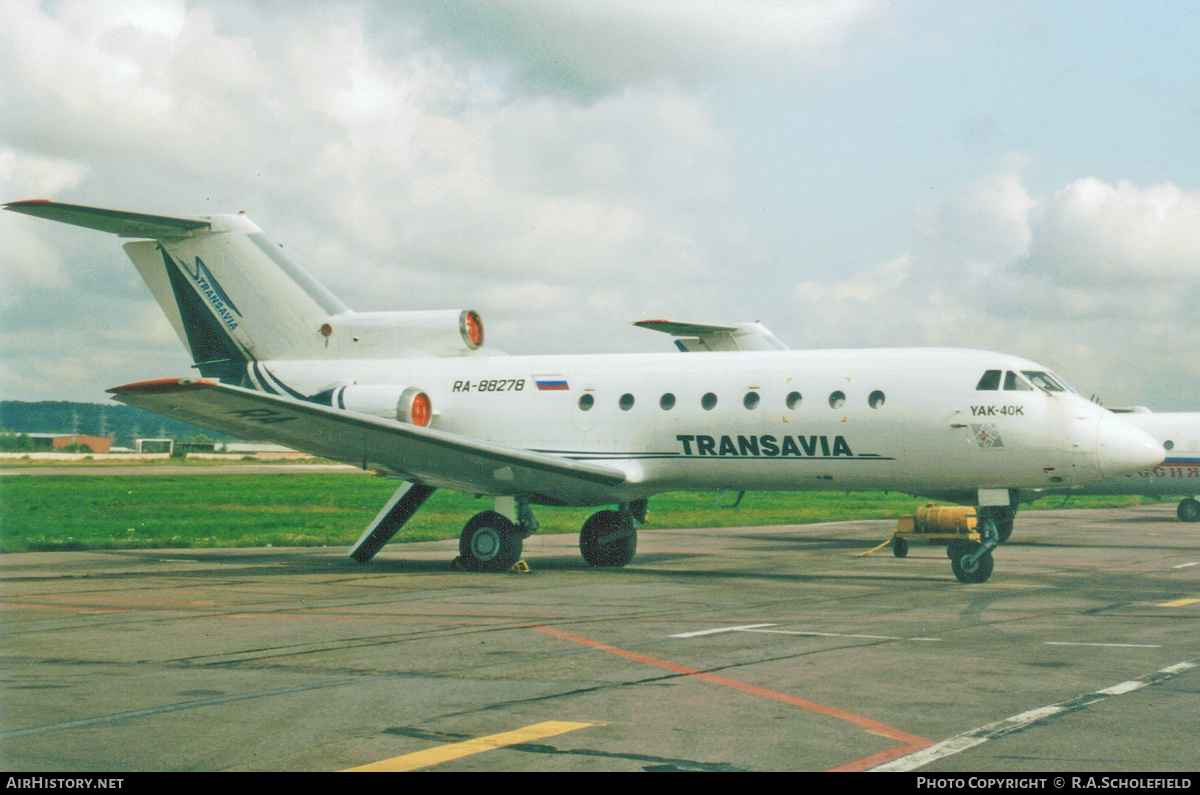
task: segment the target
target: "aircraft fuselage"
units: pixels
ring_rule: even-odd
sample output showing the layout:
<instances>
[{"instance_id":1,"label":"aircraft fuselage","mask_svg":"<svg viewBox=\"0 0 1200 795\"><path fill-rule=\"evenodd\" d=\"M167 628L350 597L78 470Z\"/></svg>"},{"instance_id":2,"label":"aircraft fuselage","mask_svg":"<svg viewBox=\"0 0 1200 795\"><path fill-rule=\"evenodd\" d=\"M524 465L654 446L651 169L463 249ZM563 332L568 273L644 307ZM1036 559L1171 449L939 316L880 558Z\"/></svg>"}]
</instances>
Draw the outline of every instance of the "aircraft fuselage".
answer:
<instances>
[{"instance_id":1,"label":"aircraft fuselage","mask_svg":"<svg viewBox=\"0 0 1200 795\"><path fill-rule=\"evenodd\" d=\"M960 349L849 349L845 350L629 355L491 356L367 361L260 362L251 376L262 389L313 395L332 387L331 403L340 408L340 384L419 387L432 399L434 429L616 467L626 472L633 497L681 489L796 490L889 490L942 493L1023 486L1076 485L1101 478L1100 427L1111 413L1071 392L976 390L985 371L1045 371L1033 362L1004 354ZM394 418L392 402L383 399L366 411Z\"/></svg>"}]
</instances>

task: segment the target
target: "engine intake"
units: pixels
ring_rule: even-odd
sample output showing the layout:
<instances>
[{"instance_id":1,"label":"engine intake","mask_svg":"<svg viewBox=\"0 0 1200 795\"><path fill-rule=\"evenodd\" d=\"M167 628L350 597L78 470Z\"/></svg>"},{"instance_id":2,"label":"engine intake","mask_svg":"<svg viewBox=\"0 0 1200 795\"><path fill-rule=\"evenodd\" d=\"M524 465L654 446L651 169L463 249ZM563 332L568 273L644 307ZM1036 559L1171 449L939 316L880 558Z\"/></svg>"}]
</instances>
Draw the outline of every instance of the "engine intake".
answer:
<instances>
[{"instance_id":1,"label":"engine intake","mask_svg":"<svg viewBox=\"0 0 1200 795\"><path fill-rule=\"evenodd\" d=\"M334 394L334 405L346 410L387 419L392 419L422 427L428 426L433 416L432 400L425 391L416 387L389 385L351 385L336 390Z\"/></svg>"},{"instance_id":2,"label":"engine intake","mask_svg":"<svg viewBox=\"0 0 1200 795\"><path fill-rule=\"evenodd\" d=\"M454 310L377 312L358 313L349 311L330 316L319 327L318 332L337 358L359 358L376 359L418 355L435 356L467 355L479 349L484 343L484 327L480 314L472 309Z\"/></svg>"}]
</instances>

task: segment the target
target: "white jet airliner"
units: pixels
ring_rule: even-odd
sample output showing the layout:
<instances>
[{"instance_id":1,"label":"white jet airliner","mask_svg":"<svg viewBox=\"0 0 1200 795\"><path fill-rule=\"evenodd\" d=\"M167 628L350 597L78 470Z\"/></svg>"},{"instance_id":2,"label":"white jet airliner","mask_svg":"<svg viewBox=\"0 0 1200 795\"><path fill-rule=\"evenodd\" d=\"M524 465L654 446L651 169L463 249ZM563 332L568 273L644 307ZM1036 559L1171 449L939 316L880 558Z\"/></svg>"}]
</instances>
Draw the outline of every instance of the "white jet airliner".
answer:
<instances>
[{"instance_id":1,"label":"white jet airliner","mask_svg":"<svg viewBox=\"0 0 1200 795\"><path fill-rule=\"evenodd\" d=\"M200 377L140 382L110 389L114 399L244 439L270 441L384 473L404 481L350 551L358 561L368 561L439 487L494 498L494 508L470 518L460 536L460 563L471 570L508 570L520 557L523 539L537 529L532 505L617 506L593 513L579 534L582 556L592 566L623 566L632 559L649 496L673 490L893 490L978 505L982 542L958 546L951 567L964 583L988 579L1000 533L1010 529L1020 488L1079 485L1152 467L1163 460L1163 447L1146 433L1075 393L1039 363L1000 353L960 349L788 350L758 323L722 325L645 321L640 325L675 336L681 353L507 356L485 350L483 322L474 310L352 312L243 215L164 217L37 200L9 203L6 209L137 239L123 246L192 356Z\"/></svg>"},{"instance_id":2,"label":"white jet airliner","mask_svg":"<svg viewBox=\"0 0 1200 795\"><path fill-rule=\"evenodd\" d=\"M1143 407L1131 409L1114 409L1123 419L1145 431L1162 443L1166 452L1165 458L1155 466L1116 478L1083 485L1069 490L1048 488L1021 491L1021 501L1029 501L1048 494L1121 495L1125 494L1160 497L1171 496L1184 496L1177 508L1177 516L1183 522L1200 522L1200 501L1196 497L1200 492L1200 412L1174 412L1154 413Z\"/></svg>"}]
</instances>

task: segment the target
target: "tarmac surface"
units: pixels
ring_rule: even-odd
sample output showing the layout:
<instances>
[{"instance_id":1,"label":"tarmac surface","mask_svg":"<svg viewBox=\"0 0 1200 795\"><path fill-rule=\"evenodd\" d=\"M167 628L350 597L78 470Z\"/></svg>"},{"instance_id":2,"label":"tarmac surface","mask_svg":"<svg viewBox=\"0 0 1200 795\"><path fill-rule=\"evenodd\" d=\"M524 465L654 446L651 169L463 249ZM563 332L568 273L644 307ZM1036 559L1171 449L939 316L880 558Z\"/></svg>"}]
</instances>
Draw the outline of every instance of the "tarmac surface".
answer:
<instances>
[{"instance_id":1,"label":"tarmac surface","mask_svg":"<svg viewBox=\"0 0 1200 795\"><path fill-rule=\"evenodd\" d=\"M530 573L472 574L451 569L455 541L391 545L365 566L348 560L345 549L162 550L1 555L0 766L9 771L335 771L359 768L454 771L822 771L826 770L1195 772L1200 758L1200 527L1176 522L1173 502L1137 508L1022 512L987 584L959 584L942 547L915 544L903 560L884 550L856 558L889 536L895 523L875 521L689 531L647 528L639 533L637 558L625 569L588 569L571 535L531 537L524 547Z\"/></svg>"}]
</instances>

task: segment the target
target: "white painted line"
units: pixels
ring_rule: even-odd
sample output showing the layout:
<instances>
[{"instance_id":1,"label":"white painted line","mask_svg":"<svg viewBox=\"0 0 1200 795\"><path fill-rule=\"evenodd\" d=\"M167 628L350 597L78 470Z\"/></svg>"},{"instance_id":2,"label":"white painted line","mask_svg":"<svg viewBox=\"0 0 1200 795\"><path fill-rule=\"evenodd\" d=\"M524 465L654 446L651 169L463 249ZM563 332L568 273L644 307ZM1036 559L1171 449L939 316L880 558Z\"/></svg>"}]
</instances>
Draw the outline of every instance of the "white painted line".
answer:
<instances>
[{"instance_id":1,"label":"white painted line","mask_svg":"<svg viewBox=\"0 0 1200 795\"><path fill-rule=\"evenodd\" d=\"M1140 680L1130 680L1105 689L1030 711L965 732L917 752L869 769L873 771L911 771L940 759L1022 729L1040 720L1081 710L1111 697L1135 691L1152 684L1159 684L1182 672L1196 668L1198 664L1192 661L1185 661L1162 669Z\"/></svg>"},{"instance_id":2,"label":"white painted line","mask_svg":"<svg viewBox=\"0 0 1200 795\"><path fill-rule=\"evenodd\" d=\"M1013 731L1060 712L1063 708L1055 704L1023 713L979 728L962 734L912 754L872 768L871 771L911 771L937 760L963 751L981 744L995 736Z\"/></svg>"},{"instance_id":3,"label":"white painted line","mask_svg":"<svg viewBox=\"0 0 1200 795\"><path fill-rule=\"evenodd\" d=\"M930 641L941 641L937 638L915 638L858 634L827 633L811 631L794 631L759 629L747 629L743 631L770 634L778 634L823 637L864 639L893 640Z\"/></svg>"},{"instance_id":4,"label":"white painted line","mask_svg":"<svg viewBox=\"0 0 1200 795\"><path fill-rule=\"evenodd\" d=\"M1096 691L1097 694L1110 695L1119 695L1130 692L1144 687L1147 683L1141 681L1134 680L1124 682L1102 690Z\"/></svg>"},{"instance_id":5,"label":"white painted line","mask_svg":"<svg viewBox=\"0 0 1200 795\"><path fill-rule=\"evenodd\" d=\"M1160 670L1159 673L1170 674L1178 673L1198 667L1195 663L1187 662L1183 662Z\"/></svg>"},{"instance_id":6,"label":"white painted line","mask_svg":"<svg viewBox=\"0 0 1200 795\"><path fill-rule=\"evenodd\" d=\"M1179 565L1178 565L1171 568L1177 569L1181 569L1185 568L1194 567L1200 565L1200 562L1191 562Z\"/></svg>"},{"instance_id":7,"label":"white painted line","mask_svg":"<svg viewBox=\"0 0 1200 795\"><path fill-rule=\"evenodd\" d=\"M676 634L668 636L674 638L690 638L717 634L776 626L776 624L757 624L711 629L692 632Z\"/></svg>"},{"instance_id":8,"label":"white painted line","mask_svg":"<svg viewBox=\"0 0 1200 795\"><path fill-rule=\"evenodd\" d=\"M1044 645L1065 646L1104 647L1133 648L1161 648L1160 644L1136 644L1114 643L1097 643L1075 642L1044 642Z\"/></svg>"}]
</instances>

